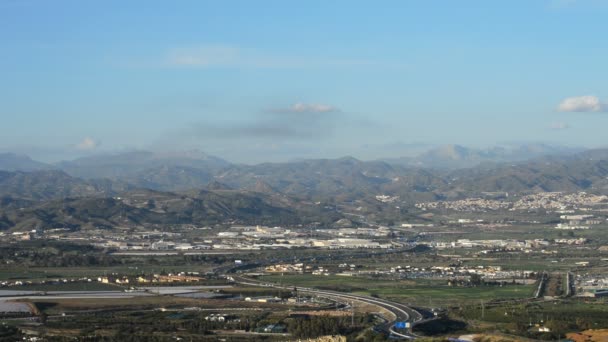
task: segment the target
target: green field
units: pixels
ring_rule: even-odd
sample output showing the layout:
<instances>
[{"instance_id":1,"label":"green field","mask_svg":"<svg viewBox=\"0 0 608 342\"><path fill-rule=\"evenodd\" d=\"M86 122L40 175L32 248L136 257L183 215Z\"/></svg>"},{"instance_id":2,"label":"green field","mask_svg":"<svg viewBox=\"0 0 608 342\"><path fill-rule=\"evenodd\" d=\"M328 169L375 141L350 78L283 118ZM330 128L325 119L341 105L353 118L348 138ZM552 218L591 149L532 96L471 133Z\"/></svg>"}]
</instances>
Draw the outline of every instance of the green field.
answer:
<instances>
[{"instance_id":1,"label":"green field","mask_svg":"<svg viewBox=\"0 0 608 342\"><path fill-rule=\"evenodd\" d=\"M513 334L544 340L557 340L567 333L590 329L606 329L608 325L608 307L605 300L571 298L562 300L538 302L518 303L506 302L485 304L483 308L480 303L459 307L450 313L459 319L481 326L491 326L499 330L509 331ZM529 330L531 325L546 326L551 330L551 334L535 334Z\"/></svg>"},{"instance_id":2,"label":"green field","mask_svg":"<svg viewBox=\"0 0 608 342\"><path fill-rule=\"evenodd\" d=\"M481 286L477 287L448 287L444 281L436 281L422 280L418 281L406 280L393 281L389 280L379 280L361 277L324 276L302 275L273 275L260 277L262 281L309 287L330 288L337 290L366 295L371 295L419 305L431 306L438 305L452 305L482 300L489 301L496 299L519 298L531 298L537 286L531 285Z\"/></svg>"}]
</instances>

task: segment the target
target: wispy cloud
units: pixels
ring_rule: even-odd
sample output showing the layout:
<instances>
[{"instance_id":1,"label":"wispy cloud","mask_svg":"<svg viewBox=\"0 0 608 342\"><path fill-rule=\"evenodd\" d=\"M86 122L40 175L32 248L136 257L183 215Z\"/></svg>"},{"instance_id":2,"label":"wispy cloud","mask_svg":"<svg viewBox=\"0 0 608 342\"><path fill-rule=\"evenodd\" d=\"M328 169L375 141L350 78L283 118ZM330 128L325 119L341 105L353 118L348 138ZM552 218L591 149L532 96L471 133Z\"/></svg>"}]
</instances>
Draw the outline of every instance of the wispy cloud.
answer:
<instances>
[{"instance_id":1,"label":"wispy cloud","mask_svg":"<svg viewBox=\"0 0 608 342\"><path fill-rule=\"evenodd\" d=\"M597 96L589 95L584 96L570 97L565 99L558 105L557 110L561 112L608 112L608 104L601 102Z\"/></svg>"},{"instance_id":2,"label":"wispy cloud","mask_svg":"<svg viewBox=\"0 0 608 342\"><path fill-rule=\"evenodd\" d=\"M299 125L301 126L292 125L286 122L270 121L264 122L232 123L204 123L196 124L191 126L191 133L199 137L227 140L228 139L262 139L299 140L313 138L319 138L327 134L327 129L322 127L315 127L315 125Z\"/></svg>"},{"instance_id":3,"label":"wispy cloud","mask_svg":"<svg viewBox=\"0 0 608 342\"><path fill-rule=\"evenodd\" d=\"M319 57L305 56L279 55L253 49L245 49L229 45L201 45L199 46L184 47L172 48L167 52L163 65L175 67L204 68L256 68L269 69L312 68L359 67L366 66L389 67L398 67L402 65L379 61L375 61L364 59Z\"/></svg>"},{"instance_id":4,"label":"wispy cloud","mask_svg":"<svg viewBox=\"0 0 608 342\"><path fill-rule=\"evenodd\" d=\"M87 137L75 145L76 149L83 151L89 151L94 150L99 147L99 142L98 142L92 138L88 137Z\"/></svg>"},{"instance_id":5,"label":"wispy cloud","mask_svg":"<svg viewBox=\"0 0 608 342\"><path fill-rule=\"evenodd\" d=\"M287 107L279 108L275 108L270 110L271 113L331 113L340 112L339 108L331 105L326 104L322 104L304 103L299 102L294 104Z\"/></svg>"},{"instance_id":6,"label":"wispy cloud","mask_svg":"<svg viewBox=\"0 0 608 342\"><path fill-rule=\"evenodd\" d=\"M343 119L342 113L336 106L317 103L296 103L289 106L276 108L259 112L248 120L227 122L215 121L194 124L189 128L189 133L197 137L219 139L254 139L269 140L278 139L282 141L295 140L305 140L325 138L331 135L338 122Z\"/></svg>"}]
</instances>

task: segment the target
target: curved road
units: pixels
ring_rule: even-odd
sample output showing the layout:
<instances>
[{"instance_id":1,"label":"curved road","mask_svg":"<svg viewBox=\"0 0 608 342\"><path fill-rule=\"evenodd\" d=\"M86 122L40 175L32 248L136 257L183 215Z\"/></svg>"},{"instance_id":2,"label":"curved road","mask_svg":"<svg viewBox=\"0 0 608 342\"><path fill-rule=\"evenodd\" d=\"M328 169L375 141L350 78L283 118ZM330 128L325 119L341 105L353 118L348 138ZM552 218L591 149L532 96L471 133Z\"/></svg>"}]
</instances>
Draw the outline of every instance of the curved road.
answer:
<instances>
[{"instance_id":1,"label":"curved road","mask_svg":"<svg viewBox=\"0 0 608 342\"><path fill-rule=\"evenodd\" d=\"M377 306L387 310L396 316L394 320L383 324L377 327L388 334L401 338L414 339L416 336L411 333L396 332L393 325L397 322L410 322L411 326L431 320L429 319L425 320L419 312L403 304L377 298L367 296L348 294L340 292L302 287L296 287L296 290L303 293L308 293L341 299L347 301L355 300ZM232 279L237 283L246 285L257 286L267 286L289 290L294 287L282 286L267 283L237 275L231 275Z\"/></svg>"}]
</instances>

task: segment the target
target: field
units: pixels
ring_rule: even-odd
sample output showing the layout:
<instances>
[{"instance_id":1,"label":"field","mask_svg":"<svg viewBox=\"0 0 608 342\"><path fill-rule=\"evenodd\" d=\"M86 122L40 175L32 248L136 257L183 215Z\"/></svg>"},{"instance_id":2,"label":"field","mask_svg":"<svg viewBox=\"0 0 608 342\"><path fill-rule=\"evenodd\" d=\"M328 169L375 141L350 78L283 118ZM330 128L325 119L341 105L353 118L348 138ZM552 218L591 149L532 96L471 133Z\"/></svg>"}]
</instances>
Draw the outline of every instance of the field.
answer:
<instances>
[{"instance_id":1,"label":"field","mask_svg":"<svg viewBox=\"0 0 608 342\"><path fill-rule=\"evenodd\" d=\"M137 297L113 298L98 298L84 299L80 298L50 299L38 299L33 302L40 310L50 315L56 315L65 312L80 312L85 311L108 310L151 311L163 309L180 309L186 307L199 307L207 309L232 308L270 309L277 308L285 308L277 304L239 301L232 301L213 299L188 298L171 296L135 296Z\"/></svg>"},{"instance_id":2,"label":"field","mask_svg":"<svg viewBox=\"0 0 608 342\"><path fill-rule=\"evenodd\" d=\"M608 325L608 309L604 300L592 300L572 298L568 299L548 301L536 301L525 303L504 302L500 303L485 303L482 308L481 303L455 308L450 315L468 323L471 330L487 330L488 326L494 329L519 335L544 340L558 339L568 333L587 329L604 328ZM547 327L551 331L540 334L534 329L538 327Z\"/></svg>"},{"instance_id":3,"label":"field","mask_svg":"<svg viewBox=\"0 0 608 342\"><path fill-rule=\"evenodd\" d=\"M360 277L324 276L302 275L285 275L283 276L265 276L258 278L263 281L308 287L317 287L347 291L359 294L377 296L417 305L431 306L438 306L453 305L482 300L516 298L532 298L536 285L531 285L481 286L477 287L451 287L440 281L430 281L424 280L420 281L406 280L395 281L385 280L378 280Z\"/></svg>"},{"instance_id":4,"label":"field","mask_svg":"<svg viewBox=\"0 0 608 342\"><path fill-rule=\"evenodd\" d=\"M13 279L30 280L42 280L66 278L96 278L100 276L116 273L122 275L139 275L143 273L149 274L158 273L162 271L169 272L179 271L190 272L198 272L202 274L211 269L208 265L168 266L146 265L138 265L136 266L119 266L97 267L24 267L17 270L14 268L0 268L0 280L9 280Z\"/></svg>"}]
</instances>

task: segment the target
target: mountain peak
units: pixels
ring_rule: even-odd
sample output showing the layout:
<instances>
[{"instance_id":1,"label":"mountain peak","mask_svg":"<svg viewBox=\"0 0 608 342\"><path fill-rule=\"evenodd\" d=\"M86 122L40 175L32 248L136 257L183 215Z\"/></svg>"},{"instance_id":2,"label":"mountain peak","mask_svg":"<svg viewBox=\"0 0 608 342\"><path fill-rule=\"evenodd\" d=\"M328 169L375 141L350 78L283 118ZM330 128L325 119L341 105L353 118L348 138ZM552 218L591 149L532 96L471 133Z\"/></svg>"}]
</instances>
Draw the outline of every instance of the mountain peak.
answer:
<instances>
[{"instance_id":1,"label":"mountain peak","mask_svg":"<svg viewBox=\"0 0 608 342\"><path fill-rule=\"evenodd\" d=\"M207 184L206 189L207 190L211 191L226 190L233 190L232 188L225 184L215 180Z\"/></svg>"},{"instance_id":2,"label":"mountain peak","mask_svg":"<svg viewBox=\"0 0 608 342\"><path fill-rule=\"evenodd\" d=\"M13 171L27 171L48 170L53 168L50 165L40 162L33 160L29 156L12 153L0 153L0 170Z\"/></svg>"},{"instance_id":3,"label":"mountain peak","mask_svg":"<svg viewBox=\"0 0 608 342\"><path fill-rule=\"evenodd\" d=\"M259 179L258 179L255 184L253 191L261 193L267 193L265 194L274 193L278 192L272 187L272 186L265 182Z\"/></svg>"}]
</instances>

